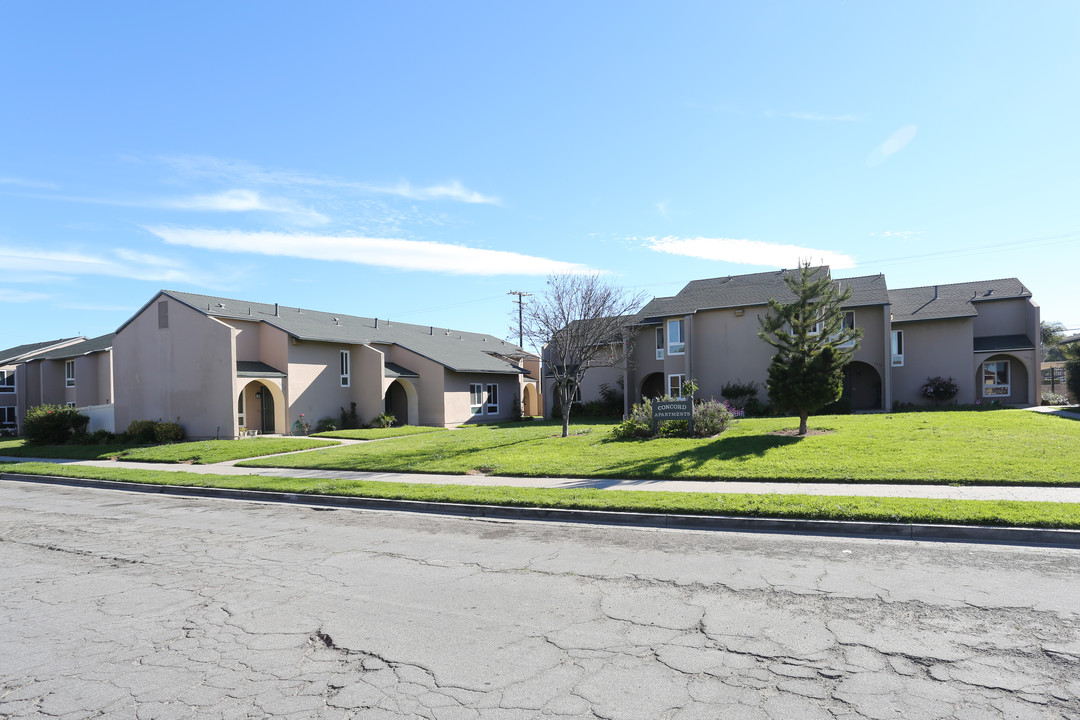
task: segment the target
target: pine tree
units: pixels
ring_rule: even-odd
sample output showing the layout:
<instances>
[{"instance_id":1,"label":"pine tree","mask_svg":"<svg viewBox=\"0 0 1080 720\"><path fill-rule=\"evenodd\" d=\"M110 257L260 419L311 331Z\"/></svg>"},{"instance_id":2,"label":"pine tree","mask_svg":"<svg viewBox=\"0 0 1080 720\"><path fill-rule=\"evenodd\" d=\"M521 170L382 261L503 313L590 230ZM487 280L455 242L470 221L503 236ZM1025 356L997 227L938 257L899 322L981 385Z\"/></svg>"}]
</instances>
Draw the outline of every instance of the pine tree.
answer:
<instances>
[{"instance_id":1,"label":"pine tree","mask_svg":"<svg viewBox=\"0 0 1080 720\"><path fill-rule=\"evenodd\" d=\"M850 361L862 334L860 330L844 326L845 312L841 305L852 296L850 287L840 291L824 268L802 263L797 272L785 274L784 281L795 298L787 303L781 303L774 298L769 300L770 312L759 320L760 327L759 336L777 349L768 369L767 389L769 398L779 410L798 413L800 418L799 435L807 433L807 414L841 398L843 386L843 368Z\"/></svg>"}]
</instances>

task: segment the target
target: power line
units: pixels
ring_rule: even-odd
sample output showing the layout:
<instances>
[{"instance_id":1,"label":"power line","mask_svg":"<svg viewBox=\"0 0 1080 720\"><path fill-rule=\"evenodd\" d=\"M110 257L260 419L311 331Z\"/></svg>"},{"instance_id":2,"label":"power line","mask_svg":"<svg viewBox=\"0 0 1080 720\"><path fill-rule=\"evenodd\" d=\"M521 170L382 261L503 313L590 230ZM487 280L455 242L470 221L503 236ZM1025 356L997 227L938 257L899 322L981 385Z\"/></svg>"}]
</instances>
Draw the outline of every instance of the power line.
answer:
<instances>
[{"instance_id":1,"label":"power line","mask_svg":"<svg viewBox=\"0 0 1080 720\"><path fill-rule=\"evenodd\" d=\"M515 301L519 306L519 347L523 347L523 310L524 298L532 295L533 294L521 291L509 291L507 295L515 295L519 298Z\"/></svg>"}]
</instances>

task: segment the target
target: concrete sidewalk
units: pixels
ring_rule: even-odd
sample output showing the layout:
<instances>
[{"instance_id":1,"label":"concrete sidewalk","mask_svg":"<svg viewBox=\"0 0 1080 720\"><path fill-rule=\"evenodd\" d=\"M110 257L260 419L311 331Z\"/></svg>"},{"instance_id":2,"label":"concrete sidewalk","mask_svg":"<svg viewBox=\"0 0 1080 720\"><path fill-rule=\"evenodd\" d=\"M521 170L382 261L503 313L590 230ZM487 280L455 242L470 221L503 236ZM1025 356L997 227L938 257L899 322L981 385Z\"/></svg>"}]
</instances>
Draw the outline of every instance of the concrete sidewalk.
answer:
<instances>
[{"instance_id":1,"label":"concrete sidewalk","mask_svg":"<svg viewBox=\"0 0 1080 720\"><path fill-rule=\"evenodd\" d=\"M615 490L766 494L799 494L829 496L898 497L944 499L1040 501L1080 503L1080 487L1014 486L957 486L945 484L897 484L815 483L630 479L534 478L485 475L460 475L319 470L287 468L245 468L235 466L234 461L204 465L96 460L69 460L5 457L0 456L0 462L29 461L94 467L228 475L251 475L325 480L341 479L390 482L549 488L591 488Z\"/></svg>"}]
</instances>

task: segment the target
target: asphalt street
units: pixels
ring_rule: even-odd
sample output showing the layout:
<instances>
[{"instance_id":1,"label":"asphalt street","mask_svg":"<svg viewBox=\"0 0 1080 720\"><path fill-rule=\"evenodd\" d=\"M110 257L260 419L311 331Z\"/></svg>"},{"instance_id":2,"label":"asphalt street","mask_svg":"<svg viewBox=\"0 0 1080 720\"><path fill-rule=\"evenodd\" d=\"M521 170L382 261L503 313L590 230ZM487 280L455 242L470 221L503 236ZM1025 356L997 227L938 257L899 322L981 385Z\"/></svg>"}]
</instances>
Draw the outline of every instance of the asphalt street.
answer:
<instances>
[{"instance_id":1,"label":"asphalt street","mask_svg":"<svg viewBox=\"0 0 1080 720\"><path fill-rule=\"evenodd\" d=\"M1080 552L1068 549L626 528L475 519L168 496L0 481L0 718L485 718L798 719L835 718L1080 718Z\"/></svg>"}]
</instances>

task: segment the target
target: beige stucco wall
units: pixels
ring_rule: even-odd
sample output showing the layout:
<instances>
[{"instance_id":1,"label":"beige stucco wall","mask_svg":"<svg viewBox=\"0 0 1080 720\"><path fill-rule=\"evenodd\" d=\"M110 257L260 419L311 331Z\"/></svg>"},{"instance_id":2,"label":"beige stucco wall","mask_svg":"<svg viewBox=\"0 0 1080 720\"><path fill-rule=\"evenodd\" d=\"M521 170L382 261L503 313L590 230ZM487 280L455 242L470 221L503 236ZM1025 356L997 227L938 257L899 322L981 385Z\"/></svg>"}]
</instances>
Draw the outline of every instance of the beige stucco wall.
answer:
<instances>
[{"instance_id":1,"label":"beige stucco wall","mask_svg":"<svg viewBox=\"0 0 1080 720\"><path fill-rule=\"evenodd\" d=\"M1027 299L1021 298L977 302L973 304L978 313L974 320L974 337L1020 334L1031 335L1031 328L1028 323L1029 315L1029 309L1033 306ZM1034 342L1038 341L1038 336L1029 338Z\"/></svg>"},{"instance_id":2,"label":"beige stucco wall","mask_svg":"<svg viewBox=\"0 0 1080 720\"><path fill-rule=\"evenodd\" d=\"M459 373L448 370L445 373L445 425L451 426L469 423L490 422L511 419L511 397L520 384L517 375L504 375L481 373ZM470 410L471 405L470 386L473 382L484 384L486 400L486 385L490 383L499 385L499 403L498 413L487 413L486 404L481 414L473 416Z\"/></svg>"},{"instance_id":3,"label":"beige stucco wall","mask_svg":"<svg viewBox=\"0 0 1080 720\"><path fill-rule=\"evenodd\" d=\"M952 377L960 389L954 401L961 404L974 402L976 396L971 365L973 350L973 323L971 318L960 318L915 322L893 323L892 330L902 330L904 334L904 367L892 367L892 393L894 402L926 404L926 399L922 397L921 389L929 377Z\"/></svg>"},{"instance_id":4,"label":"beige stucco wall","mask_svg":"<svg viewBox=\"0 0 1080 720\"><path fill-rule=\"evenodd\" d=\"M234 386L235 370L233 328L168 298L169 328L158 329L158 302L153 302L118 333L114 340L112 359L114 372L120 391L114 400L116 429L125 430L133 419L179 420L189 438L230 437L236 424Z\"/></svg>"},{"instance_id":5,"label":"beige stucco wall","mask_svg":"<svg viewBox=\"0 0 1080 720\"><path fill-rule=\"evenodd\" d=\"M378 383L372 385L370 374L362 372L360 346L345 344L303 341L290 344L288 348L288 399L290 403L288 421L290 427L303 412L313 427L321 418L328 417L338 421L343 407L348 412L352 401L358 402L358 419L360 423L368 422L373 415L363 402L365 396L379 393ZM340 353L343 349L350 351L350 387L342 387L340 379Z\"/></svg>"}]
</instances>

